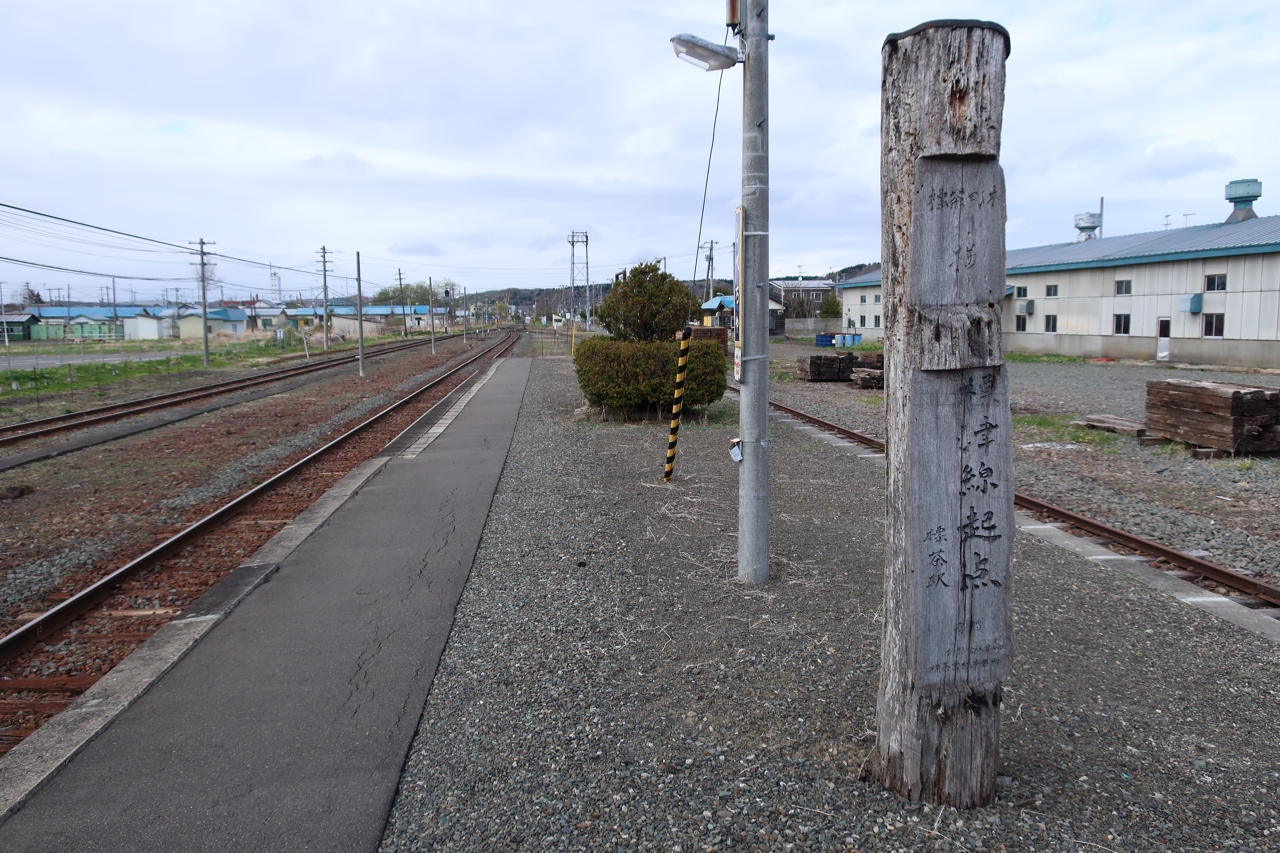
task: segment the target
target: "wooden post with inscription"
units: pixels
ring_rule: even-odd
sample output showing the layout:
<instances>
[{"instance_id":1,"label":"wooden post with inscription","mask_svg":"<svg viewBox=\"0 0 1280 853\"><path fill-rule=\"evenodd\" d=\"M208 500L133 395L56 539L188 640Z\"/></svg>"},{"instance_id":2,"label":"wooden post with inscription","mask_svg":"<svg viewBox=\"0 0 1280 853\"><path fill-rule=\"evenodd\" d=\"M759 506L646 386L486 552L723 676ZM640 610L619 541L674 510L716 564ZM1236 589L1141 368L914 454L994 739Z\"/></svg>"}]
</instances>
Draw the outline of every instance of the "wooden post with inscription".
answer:
<instances>
[{"instance_id":1,"label":"wooden post with inscription","mask_svg":"<svg viewBox=\"0 0 1280 853\"><path fill-rule=\"evenodd\" d=\"M887 325L885 348L888 440L888 508L884 636L878 703L878 776L885 787L909 798L967 808L991 803L997 774L1002 683L1013 659L1010 558L1014 535L1011 421L1001 342L1001 313L1005 287L1005 189L999 157L1008 33L995 23L939 20L887 38L882 50L882 256Z\"/></svg>"}]
</instances>

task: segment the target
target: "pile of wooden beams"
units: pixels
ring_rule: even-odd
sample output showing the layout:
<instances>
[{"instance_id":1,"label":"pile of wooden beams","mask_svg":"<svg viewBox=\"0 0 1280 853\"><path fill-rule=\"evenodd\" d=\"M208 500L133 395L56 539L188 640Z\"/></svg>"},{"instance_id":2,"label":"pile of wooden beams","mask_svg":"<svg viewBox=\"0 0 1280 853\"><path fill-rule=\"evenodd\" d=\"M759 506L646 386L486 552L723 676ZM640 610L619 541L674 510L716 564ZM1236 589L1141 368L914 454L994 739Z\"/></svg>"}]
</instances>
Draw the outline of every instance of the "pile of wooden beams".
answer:
<instances>
[{"instance_id":1,"label":"pile of wooden beams","mask_svg":"<svg viewBox=\"0 0 1280 853\"><path fill-rule=\"evenodd\" d=\"M797 358L797 375L801 380L811 382L846 382L850 380L850 371L854 362L845 355L810 355Z\"/></svg>"},{"instance_id":2,"label":"pile of wooden beams","mask_svg":"<svg viewBox=\"0 0 1280 853\"><path fill-rule=\"evenodd\" d=\"M1163 438L1232 453L1280 451L1280 389L1228 383L1191 380L1154 380L1147 383L1146 428L1149 437Z\"/></svg>"},{"instance_id":3,"label":"pile of wooden beams","mask_svg":"<svg viewBox=\"0 0 1280 853\"><path fill-rule=\"evenodd\" d=\"M799 357L797 361L797 374L799 379L810 382L851 382L865 388L883 389L883 352L858 353L858 352L835 355L814 355Z\"/></svg>"}]
</instances>

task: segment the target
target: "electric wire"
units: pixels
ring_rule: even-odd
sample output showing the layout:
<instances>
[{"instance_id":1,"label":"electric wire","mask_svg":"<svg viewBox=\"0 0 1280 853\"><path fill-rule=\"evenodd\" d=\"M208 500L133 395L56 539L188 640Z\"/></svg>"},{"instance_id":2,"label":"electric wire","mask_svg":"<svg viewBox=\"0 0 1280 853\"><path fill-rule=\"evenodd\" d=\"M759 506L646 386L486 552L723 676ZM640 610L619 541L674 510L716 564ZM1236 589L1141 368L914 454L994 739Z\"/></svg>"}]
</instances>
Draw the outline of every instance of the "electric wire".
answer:
<instances>
[{"instance_id":1,"label":"electric wire","mask_svg":"<svg viewBox=\"0 0 1280 853\"><path fill-rule=\"evenodd\" d=\"M702 248L701 238L705 216L705 209L708 192L711 167L714 148L723 80L725 71L722 69L719 73L712 131L701 206L697 242L697 249L695 253L695 262L692 281L696 282L698 265ZM727 45L730 31L726 30L724 44Z\"/></svg>"}]
</instances>

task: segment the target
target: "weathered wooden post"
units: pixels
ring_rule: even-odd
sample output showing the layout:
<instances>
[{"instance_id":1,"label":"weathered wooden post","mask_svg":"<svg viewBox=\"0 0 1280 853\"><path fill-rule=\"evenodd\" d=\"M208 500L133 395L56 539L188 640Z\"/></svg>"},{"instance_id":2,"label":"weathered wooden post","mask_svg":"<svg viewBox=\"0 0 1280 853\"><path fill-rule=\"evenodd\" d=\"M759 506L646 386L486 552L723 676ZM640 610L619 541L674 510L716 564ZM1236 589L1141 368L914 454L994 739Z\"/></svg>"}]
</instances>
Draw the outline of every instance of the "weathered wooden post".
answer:
<instances>
[{"instance_id":1,"label":"weathered wooden post","mask_svg":"<svg viewBox=\"0 0 1280 853\"><path fill-rule=\"evenodd\" d=\"M1001 309L1005 285L1005 188L998 160L1009 35L1000 25L977 21L935 21L887 38L882 50L882 253L887 325L888 518L883 656L878 701L878 775L885 787L906 797L967 808L991 803L997 773L1002 682L1013 660L1010 563L1014 532L1011 426L1007 376L1002 366Z\"/></svg>"}]
</instances>

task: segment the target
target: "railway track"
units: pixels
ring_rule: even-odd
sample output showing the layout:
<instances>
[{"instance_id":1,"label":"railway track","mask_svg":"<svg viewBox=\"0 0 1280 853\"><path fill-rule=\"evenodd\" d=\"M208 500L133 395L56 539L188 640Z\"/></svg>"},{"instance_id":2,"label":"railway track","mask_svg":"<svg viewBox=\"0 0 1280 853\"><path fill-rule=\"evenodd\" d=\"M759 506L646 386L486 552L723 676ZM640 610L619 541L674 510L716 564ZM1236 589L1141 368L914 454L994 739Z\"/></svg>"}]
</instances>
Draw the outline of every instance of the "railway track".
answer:
<instances>
[{"instance_id":1,"label":"railway track","mask_svg":"<svg viewBox=\"0 0 1280 853\"><path fill-rule=\"evenodd\" d=\"M44 612L27 615L22 625L0 639L0 753L7 751L73 701L129 653L216 584L349 471L381 451L483 369L482 362L506 356L520 339L518 332L509 334L450 369L142 554L77 591L47 596L61 601Z\"/></svg>"},{"instance_id":2,"label":"railway track","mask_svg":"<svg viewBox=\"0 0 1280 853\"><path fill-rule=\"evenodd\" d=\"M1063 523L1069 531L1100 540L1113 550L1148 556L1157 567L1178 574L1182 578L1207 586L1223 586L1247 596L1244 606L1265 607L1280 607L1280 587L1257 579L1131 533L1101 523L1087 517L1020 492L1015 492L1015 505L1042 518ZM799 420L881 452L886 450L885 442L873 437L830 422L781 403L770 401L770 407ZM737 392L731 385L729 390Z\"/></svg>"},{"instance_id":3,"label":"railway track","mask_svg":"<svg viewBox=\"0 0 1280 853\"><path fill-rule=\"evenodd\" d=\"M125 402L0 427L0 447L119 420L150 412L183 405L199 400L269 384L353 363L359 358L356 354L344 354L255 376L223 381ZM379 357L430 344L429 339L403 343L386 344L364 354L366 359ZM448 340L459 335L439 336L436 341Z\"/></svg>"}]
</instances>

